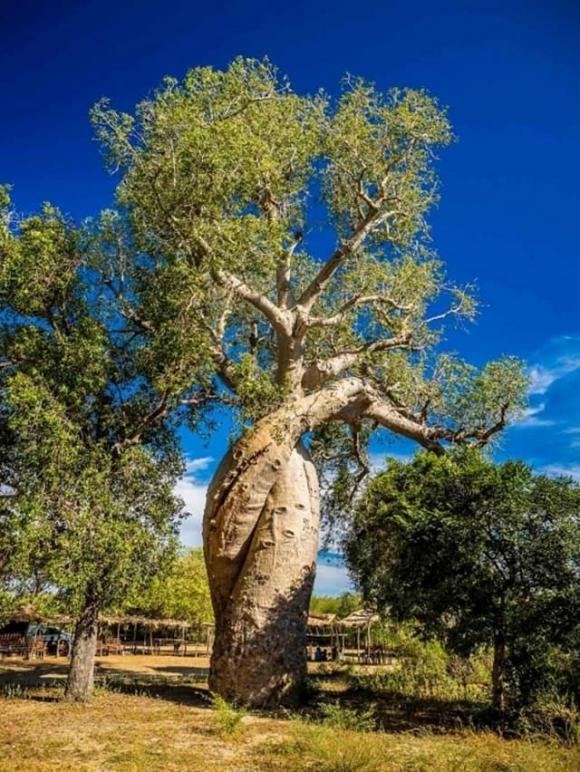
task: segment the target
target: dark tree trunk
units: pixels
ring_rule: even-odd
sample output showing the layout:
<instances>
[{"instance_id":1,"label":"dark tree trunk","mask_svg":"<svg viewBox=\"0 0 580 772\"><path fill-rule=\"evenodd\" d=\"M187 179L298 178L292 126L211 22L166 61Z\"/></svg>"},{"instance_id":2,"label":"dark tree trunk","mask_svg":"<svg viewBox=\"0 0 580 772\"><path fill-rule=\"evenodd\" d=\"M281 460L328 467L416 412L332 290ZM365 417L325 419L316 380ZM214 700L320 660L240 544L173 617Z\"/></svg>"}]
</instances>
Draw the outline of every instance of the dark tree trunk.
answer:
<instances>
[{"instance_id":1,"label":"dark tree trunk","mask_svg":"<svg viewBox=\"0 0 580 772\"><path fill-rule=\"evenodd\" d=\"M71 662L65 692L65 699L72 701L87 701L93 695L95 658L98 629L98 605L94 599L89 599L86 604L76 624L71 655Z\"/></svg>"},{"instance_id":2,"label":"dark tree trunk","mask_svg":"<svg viewBox=\"0 0 580 772\"><path fill-rule=\"evenodd\" d=\"M492 704L494 709L501 713L505 712L505 684L506 644L505 636L501 631L495 634L494 644L492 672Z\"/></svg>"}]
</instances>

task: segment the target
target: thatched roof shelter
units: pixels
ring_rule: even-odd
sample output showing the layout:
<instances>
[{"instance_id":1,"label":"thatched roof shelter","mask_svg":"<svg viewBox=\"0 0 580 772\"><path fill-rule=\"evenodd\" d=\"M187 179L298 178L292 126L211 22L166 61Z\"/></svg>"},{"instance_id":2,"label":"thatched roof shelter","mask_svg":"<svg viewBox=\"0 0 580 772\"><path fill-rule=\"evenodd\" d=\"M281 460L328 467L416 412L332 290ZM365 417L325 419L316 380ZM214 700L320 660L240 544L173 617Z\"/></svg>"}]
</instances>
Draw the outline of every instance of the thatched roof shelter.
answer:
<instances>
[{"instance_id":1,"label":"thatched roof shelter","mask_svg":"<svg viewBox=\"0 0 580 772\"><path fill-rule=\"evenodd\" d=\"M108 625L137 625L151 629L168 628L184 628L189 629L192 625L188 621L173 619L155 619L141 616L131 615L102 615L99 619L100 623Z\"/></svg>"},{"instance_id":2,"label":"thatched roof shelter","mask_svg":"<svg viewBox=\"0 0 580 772\"><path fill-rule=\"evenodd\" d=\"M374 622L379 621L379 615L372 611L367 609L361 609L351 613L350 615L338 622L339 626L347 628L367 628Z\"/></svg>"},{"instance_id":3,"label":"thatched roof shelter","mask_svg":"<svg viewBox=\"0 0 580 772\"><path fill-rule=\"evenodd\" d=\"M40 622L45 620L46 616L41 612L32 604L26 604L5 615L9 621L20 622Z\"/></svg>"},{"instance_id":4,"label":"thatched roof shelter","mask_svg":"<svg viewBox=\"0 0 580 772\"><path fill-rule=\"evenodd\" d=\"M310 613L308 617L307 624L308 627L326 627L333 626L335 622L336 618L336 614L330 613L320 613L316 614Z\"/></svg>"}]
</instances>

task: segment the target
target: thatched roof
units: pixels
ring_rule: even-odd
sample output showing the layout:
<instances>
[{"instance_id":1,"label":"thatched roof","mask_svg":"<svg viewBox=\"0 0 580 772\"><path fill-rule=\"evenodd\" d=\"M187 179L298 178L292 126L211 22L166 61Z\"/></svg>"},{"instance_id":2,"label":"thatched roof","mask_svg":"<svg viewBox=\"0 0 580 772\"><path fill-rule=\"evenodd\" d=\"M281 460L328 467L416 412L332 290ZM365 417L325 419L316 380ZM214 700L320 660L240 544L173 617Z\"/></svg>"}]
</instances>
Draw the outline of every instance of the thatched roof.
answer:
<instances>
[{"instance_id":1,"label":"thatched roof","mask_svg":"<svg viewBox=\"0 0 580 772\"><path fill-rule=\"evenodd\" d=\"M139 625L143 627L148 627L154 629L166 627L167 628L189 628L193 625L185 620L167 619L153 619L145 617L128 615L124 616L110 615L112 616L100 616L99 622L111 625Z\"/></svg>"},{"instance_id":2,"label":"thatched roof","mask_svg":"<svg viewBox=\"0 0 580 772\"><path fill-rule=\"evenodd\" d=\"M336 619L336 614L328 613L323 613L315 614L311 613L308 617L307 625L310 627L324 627L333 625Z\"/></svg>"},{"instance_id":3,"label":"thatched roof","mask_svg":"<svg viewBox=\"0 0 580 772\"><path fill-rule=\"evenodd\" d=\"M351 613L349 616L339 621L338 625L350 628L358 628L367 627L374 622L379 621L379 615L372 611L367 609L361 609Z\"/></svg>"},{"instance_id":4,"label":"thatched roof","mask_svg":"<svg viewBox=\"0 0 580 772\"><path fill-rule=\"evenodd\" d=\"M44 621L45 615L38 610L33 604L26 604L5 615L8 620L18 622L39 622Z\"/></svg>"}]
</instances>

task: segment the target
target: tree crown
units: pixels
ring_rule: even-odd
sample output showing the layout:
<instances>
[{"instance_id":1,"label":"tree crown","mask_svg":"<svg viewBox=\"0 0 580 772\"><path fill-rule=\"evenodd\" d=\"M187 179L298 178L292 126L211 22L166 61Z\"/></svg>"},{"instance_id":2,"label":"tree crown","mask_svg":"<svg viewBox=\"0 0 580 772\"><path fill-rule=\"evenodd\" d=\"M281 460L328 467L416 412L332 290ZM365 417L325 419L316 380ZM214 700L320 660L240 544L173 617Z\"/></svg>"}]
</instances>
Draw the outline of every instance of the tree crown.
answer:
<instances>
[{"instance_id":1,"label":"tree crown","mask_svg":"<svg viewBox=\"0 0 580 772\"><path fill-rule=\"evenodd\" d=\"M170 318L178 341L194 341L208 364L204 388L241 410L245 420L255 421L289 400L315 394L339 383L358 395L332 417L356 426L372 420L435 449L441 441L486 443L520 407L526 383L520 362L508 357L478 370L452 356L439 356L435 348L446 318L473 319L477 306L469 288L448 284L441 263L430 246L426 215L439 196L434 164L436 150L450 143L452 134L445 110L427 92L395 89L385 94L360 79L346 78L340 97L297 95L269 62L239 58L224 72L205 67L191 70L181 82L169 78L130 115L113 110L106 100L96 105L91 116L110 167L122 173L117 199L127 218L135 249L140 255L127 292L148 335L159 340ZM173 367L178 370L183 361L176 356ZM312 420L311 429L329 419Z\"/></svg>"}]
</instances>

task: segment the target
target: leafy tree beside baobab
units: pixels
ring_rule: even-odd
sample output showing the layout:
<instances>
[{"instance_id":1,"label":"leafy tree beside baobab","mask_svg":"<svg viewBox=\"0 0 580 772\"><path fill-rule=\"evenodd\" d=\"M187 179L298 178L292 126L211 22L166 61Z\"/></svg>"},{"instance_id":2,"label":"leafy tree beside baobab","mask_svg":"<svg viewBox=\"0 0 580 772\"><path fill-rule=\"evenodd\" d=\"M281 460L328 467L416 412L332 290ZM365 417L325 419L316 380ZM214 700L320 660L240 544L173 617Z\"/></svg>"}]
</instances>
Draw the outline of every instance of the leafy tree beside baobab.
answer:
<instances>
[{"instance_id":1,"label":"leafy tree beside baobab","mask_svg":"<svg viewBox=\"0 0 580 772\"><path fill-rule=\"evenodd\" d=\"M110 266L113 252L118 267L119 242L112 238L114 220L104 216L98 227L77 229L49 204L38 214L22 219L13 211L6 188L0 188L0 431L3 437L1 464L3 492L0 520L9 530L0 537L0 568L23 574L37 570L59 591L77 622L66 694L69 699L85 700L92 692L98 613L122 602L128 593L144 586L174 551L181 504L172 493L175 480L182 471L182 460L165 408L170 392L161 388L166 365L131 328L123 302L112 302L110 289L121 281L121 272L111 275Z\"/></svg>"},{"instance_id":2,"label":"leafy tree beside baobab","mask_svg":"<svg viewBox=\"0 0 580 772\"><path fill-rule=\"evenodd\" d=\"M365 601L399 619L414 619L426 634L436 636L457 653L465 656L486 645L493 651L492 702L496 711L527 706L542 692L552 692L572 701L578 698L578 682L573 673L580 630L580 487L568 478L553 479L534 475L530 467L514 460L497 466L476 450L461 450L440 457L421 452L409 464L390 460L388 469L373 479L355 508L346 543L348 564L362 591Z\"/></svg>"},{"instance_id":3,"label":"leafy tree beside baobab","mask_svg":"<svg viewBox=\"0 0 580 772\"><path fill-rule=\"evenodd\" d=\"M448 284L441 263L429 245L428 210L437 200L434 154L452 140L446 112L423 91L397 90L384 94L360 80L348 80L339 99L298 96L268 62L238 59L224 72L202 67L189 72L181 83L170 78L131 115L115 112L105 100L93 110L93 121L110 167L122 174L117 201L127 215L139 259L131 281L135 315L160 345L194 345L208 358L208 388L215 398L237 408L243 430L226 454L210 487L204 521L204 545L217 628L209 686L224 696L259 705L294 696L305 671L304 637L306 612L314 575L319 525L318 477L308 451L309 434L330 423L343 424L352 435L354 450L370 427L384 427L438 453L449 443L485 444L520 406L525 381L519 363L507 358L478 370L434 351L445 318L473 318L476 304L467 290ZM173 342L162 332L169 319L178 333Z\"/></svg>"}]
</instances>

